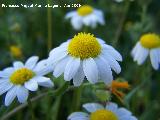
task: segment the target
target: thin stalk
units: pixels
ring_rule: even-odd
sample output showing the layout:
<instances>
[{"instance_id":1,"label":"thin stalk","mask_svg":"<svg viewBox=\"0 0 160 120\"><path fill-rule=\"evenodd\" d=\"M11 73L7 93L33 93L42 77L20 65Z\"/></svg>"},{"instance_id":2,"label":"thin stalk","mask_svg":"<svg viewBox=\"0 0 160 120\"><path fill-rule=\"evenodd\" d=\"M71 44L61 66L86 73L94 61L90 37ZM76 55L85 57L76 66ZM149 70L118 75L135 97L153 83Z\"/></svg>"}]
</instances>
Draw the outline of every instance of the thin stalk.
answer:
<instances>
[{"instance_id":1,"label":"thin stalk","mask_svg":"<svg viewBox=\"0 0 160 120\"><path fill-rule=\"evenodd\" d=\"M31 115L32 120L36 120L35 117L33 108L32 103L30 97L28 100L28 105Z\"/></svg>"},{"instance_id":2,"label":"thin stalk","mask_svg":"<svg viewBox=\"0 0 160 120\"><path fill-rule=\"evenodd\" d=\"M112 44L114 46L116 46L118 42L122 32L124 23L125 23L126 18L130 7L130 1L127 0L125 4L124 11L123 10L123 15L122 15L120 20L119 25L115 34L115 36L114 40Z\"/></svg>"},{"instance_id":3,"label":"thin stalk","mask_svg":"<svg viewBox=\"0 0 160 120\"><path fill-rule=\"evenodd\" d=\"M48 32L48 38L47 45L48 51L50 51L52 47L52 8L48 7L47 8L47 18ZM47 3L50 4L51 4L51 0L47 0Z\"/></svg>"},{"instance_id":4,"label":"thin stalk","mask_svg":"<svg viewBox=\"0 0 160 120\"><path fill-rule=\"evenodd\" d=\"M70 111L75 111L79 110L81 101L82 90L82 86L81 86L77 88L76 88L73 95L73 100L72 104L73 102L72 106L72 110Z\"/></svg>"}]
</instances>

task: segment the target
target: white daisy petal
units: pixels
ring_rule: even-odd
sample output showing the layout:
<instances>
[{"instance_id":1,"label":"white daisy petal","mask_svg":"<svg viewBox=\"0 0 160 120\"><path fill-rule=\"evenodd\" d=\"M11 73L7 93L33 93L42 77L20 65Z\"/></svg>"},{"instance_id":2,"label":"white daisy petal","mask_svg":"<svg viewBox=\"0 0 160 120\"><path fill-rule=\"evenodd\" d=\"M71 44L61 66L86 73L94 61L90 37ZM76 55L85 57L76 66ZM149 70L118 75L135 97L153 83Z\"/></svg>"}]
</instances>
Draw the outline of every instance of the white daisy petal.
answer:
<instances>
[{"instance_id":1,"label":"white daisy petal","mask_svg":"<svg viewBox=\"0 0 160 120\"><path fill-rule=\"evenodd\" d=\"M58 62L55 67L53 74L55 77L59 77L64 71L67 63L69 61L70 57L66 56L68 57L66 57Z\"/></svg>"},{"instance_id":2,"label":"white daisy petal","mask_svg":"<svg viewBox=\"0 0 160 120\"><path fill-rule=\"evenodd\" d=\"M103 45L103 50L107 53L111 55L114 59L118 61L122 61L122 57L120 53L115 49L111 46L107 45Z\"/></svg>"},{"instance_id":3,"label":"white daisy petal","mask_svg":"<svg viewBox=\"0 0 160 120\"><path fill-rule=\"evenodd\" d=\"M80 30L82 27L82 18L81 17L77 15L78 16L75 16L71 18L71 23L74 29L76 30Z\"/></svg>"},{"instance_id":4,"label":"white daisy petal","mask_svg":"<svg viewBox=\"0 0 160 120\"><path fill-rule=\"evenodd\" d=\"M18 100L21 104L22 103L26 102L28 98L29 92L26 88L22 86L18 86L17 89L16 93L17 95Z\"/></svg>"},{"instance_id":5,"label":"white daisy petal","mask_svg":"<svg viewBox=\"0 0 160 120\"><path fill-rule=\"evenodd\" d=\"M37 82L34 78L26 82L25 82L24 86L26 86L24 87L31 91L36 91L38 88L38 83Z\"/></svg>"},{"instance_id":6,"label":"white daisy petal","mask_svg":"<svg viewBox=\"0 0 160 120\"><path fill-rule=\"evenodd\" d=\"M76 11L70 11L72 12L68 12L65 17L65 19L68 19L73 17L78 14L77 13Z\"/></svg>"},{"instance_id":7,"label":"white daisy petal","mask_svg":"<svg viewBox=\"0 0 160 120\"><path fill-rule=\"evenodd\" d=\"M62 51L64 52L61 52L57 54L57 53L49 57L48 59L52 64L53 62L53 65L58 62L62 59L67 56L67 51Z\"/></svg>"},{"instance_id":8,"label":"white daisy petal","mask_svg":"<svg viewBox=\"0 0 160 120\"><path fill-rule=\"evenodd\" d=\"M118 61L122 61L122 57L120 53L115 50L105 50L105 52L111 55L114 59Z\"/></svg>"},{"instance_id":9,"label":"white daisy petal","mask_svg":"<svg viewBox=\"0 0 160 120\"><path fill-rule=\"evenodd\" d=\"M110 84L112 82L113 78L111 69L108 63L106 63L108 62L103 59L105 58L103 58L100 56L101 57L95 58L95 61L98 67L100 78L102 80L107 84Z\"/></svg>"},{"instance_id":10,"label":"white daisy petal","mask_svg":"<svg viewBox=\"0 0 160 120\"><path fill-rule=\"evenodd\" d=\"M66 52L67 48L65 48L69 45L67 43L69 42L64 42L62 46L61 44L60 47L55 48L50 51L49 56L56 56L61 53Z\"/></svg>"},{"instance_id":11,"label":"white daisy petal","mask_svg":"<svg viewBox=\"0 0 160 120\"><path fill-rule=\"evenodd\" d=\"M80 86L82 83L85 77L82 64L80 64L80 66L77 72L73 78L73 82L74 86Z\"/></svg>"},{"instance_id":12,"label":"white daisy petal","mask_svg":"<svg viewBox=\"0 0 160 120\"><path fill-rule=\"evenodd\" d=\"M10 89L12 89L10 88L14 85L10 83L9 80L2 80L4 81L0 83L0 95L1 95Z\"/></svg>"},{"instance_id":13,"label":"white daisy petal","mask_svg":"<svg viewBox=\"0 0 160 120\"><path fill-rule=\"evenodd\" d=\"M102 11L95 9L94 8L94 13L97 17L98 24L99 23L102 25L106 24L105 23L104 17Z\"/></svg>"},{"instance_id":14,"label":"white daisy petal","mask_svg":"<svg viewBox=\"0 0 160 120\"><path fill-rule=\"evenodd\" d=\"M24 67L24 64L22 62L18 61L17 61L13 63L13 65L16 70Z\"/></svg>"},{"instance_id":15,"label":"white daisy petal","mask_svg":"<svg viewBox=\"0 0 160 120\"><path fill-rule=\"evenodd\" d=\"M151 63L152 65L155 70L158 70L159 66L158 54L157 49L153 49L150 51L150 55Z\"/></svg>"},{"instance_id":16,"label":"white daisy petal","mask_svg":"<svg viewBox=\"0 0 160 120\"><path fill-rule=\"evenodd\" d=\"M0 85L5 82L8 81L10 81L6 78L0 78Z\"/></svg>"},{"instance_id":17,"label":"white daisy petal","mask_svg":"<svg viewBox=\"0 0 160 120\"><path fill-rule=\"evenodd\" d=\"M136 117L132 116L131 116L129 120L138 120Z\"/></svg>"},{"instance_id":18,"label":"white daisy petal","mask_svg":"<svg viewBox=\"0 0 160 120\"><path fill-rule=\"evenodd\" d=\"M94 13L100 17L103 17L103 12L102 11L95 8L94 9Z\"/></svg>"},{"instance_id":19,"label":"white daisy petal","mask_svg":"<svg viewBox=\"0 0 160 120\"><path fill-rule=\"evenodd\" d=\"M102 47L104 43L105 45L105 41L99 38L96 38L101 45L102 43Z\"/></svg>"},{"instance_id":20,"label":"white daisy petal","mask_svg":"<svg viewBox=\"0 0 160 120\"><path fill-rule=\"evenodd\" d=\"M105 108L101 105L96 103L86 103L88 104L84 104L83 107L84 108L89 112L92 112L90 113L97 111L95 110L103 109Z\"/></svg>"},{"instance_id":21,"label":"white daisy petal","mask_svg":"<svg viewBox=\"0 0 160 120\"><path fill-rule=\"evenodd\" d=\"M67 64L65 68L64 74L64 78L66 81L70 81L74 76L77 72L80 65L80 58L76 58L70 57L70 59Z\"/></svg>"},{"instance_id":22,"label":"white daisy petal","mask_svg":"<svg viewBox=\"0 0 160 120\"><path fill-rule=\"evenodd\" d=\"M131 112L124 108L119 108L116 112L117 115L120 116L124 115L125 116L130 116L131 114Z\"/></svg>"},{"instance_id":23,"label":"white daisy petal","mask_svg":"<svg viewBox=\"0 0 160 120\"><path fill-rule=\"evenodd\" d=\"M157 48L157 51L159 63L160 65L160 48Z\"/></svg>"},{"instance_id":24,"label":"white daisy petal","mask_svg":"<svg viewBox=\"0 0 160 120\"><path fill-rule=\"evenodd\" d=\"M10 75L14 72L14 68L10 67L8 68L7 68L2 71L0 71L0 77L5 78L9 78Z\"/></svg>"},{"instance_id":25,"label":"white daisy petal","mask_svg":"<svg viewBox=\"0 0 160 120\"><path fill-rule=\"evenodd\" d=\"M36 77L35 76L34 81L35 79L40 86L49 87L53 87L54 85L50 78L38 76L39 77Z\"/></svg>"},{"instance_id":26,"label":"white daisy petal","mask_svg":"<svg viewBox=\"0 0 160 120\"><path fill-rule=\"evenodd\" d=\"M140 42L138 42L135 46L131 52L132 57L135 57L135 55L137 52L138 47L140 46Z\"/></svg>"},{"instance_id":27,"label":"white daisy petal","mask_svg":"<svg viewBox=\"0 0 160 120\"><path fill-rule=\"evenodd\" d=\"M114 50L117 51L111 46L106 44L102 44L103 49L108 50Z\"/></svg>"},{"instance_id":28,"label":"white daisy petal","mask_svg":"<svg viewBox=\"0 0 160 120\"><path fill-rule=\"evenodd\" d=\"M87 78L87 80L94 84L98 82L98 69L96 64L93 58L89 58L84 60L83 61L83 67L84 73Z\"/></svg>"},{"instance_id":29,"label":"white daisy petal","mask_svg":"<svg viewBox=\"0 0 160 120\"><path fill-rule=\"evenodd\" d=\"M120 116L119 119L122 120L132 120L130 119L131 117L132 116L125 115L124 114Z\"/></svg>"},{"instance_id":30,"label":"white daisy petal","mask_svg":"<svg viewBox=\"0 0 160 120\"><path fill-rule=\"evenodd\" d=\"M118 107L117 104L111 102L106 105L106 109L114 112L117 111Z\"/></svg>"},{"instance_id":31,"label":"white daisy petal","mask_svg":"<svg viewBox=\"0 0 160 120\"><path fill-rule=\"evenodd\" d=\"M35 66L39 59L39 57L37 56L33 56L31 57L26 61L25 66L30 69L33 69Z\"/></svg>"},{"instance_id":32,"label":"white daisy petal","mask_svg":"<svg viewBox=\"0 0 160 120\"><path fill-rule=\"evenodd\" d=\"M52 70L52 66L49 65L48 59L44 59L46 60L42 60L39 62L37 64L33 70L36 74L40 76L41 74L42 76L47 74L51 72Z\"/></svg>"},{"instance_id":33,"label":"white daisy petal","mask_svg":"<svg viewBox=\"0 0 160 120\"><path fill-rule=\"evenodd\" d=\"M149 53L149 50L145 48L141 48L141 56L139 56L139 59L138 57L137 62L139 65L143 64L147 57Z\"/></svg>"},{"instance_id":34,"label":"white daisy petal","mask_svg":"<svg viewBox=\"0 0 160 120\"><path fill-rule=\"evenodd\" d=\"M140 57L142 52L143 52L143 48L140 44L138 47L137 45L137 50L135 56L134 57L134 61L138 61L139 57Z\"/></svg>"},{"instance_id":35,"label":"white daisy petal","mask_svg":"<svg viewBox=\"0 0 160 120\"><path fill-rule=\"evenodd\" d=\"M8 106L10 105L15 98L16 96L17 87L16 86L14 87L7 92L5 99L5 105Z\"/></svg>"},{"instance_id":36,"label":"white daisy petal","mask_svg":"<svg viewBox=\"0 0 160 120\"><path fill-rule=\"evenodd\" d=\"M121 68L119 64L111 55L106 53L107 52L102 51L102 54L101 54L103 58L107 61L111 68L118 74L121 72Z\"/></svg>"},{"instance_id":37,"label":"white daisy petal","mask_svg":"<svg viewBox=\"0 0 160 120\"><path fill-rule=\"evenodd\" d=\"M87 113L81 112L75 112L71 114L67 119L68 120L89 120L89 115Z\"/></svg>"},{"instance_id":38,"label":"white daisy petal","mask_svg":"<svg viewBox=\"0 0 160 120\"><path fill-rule=\"evenodd\" d=\"M90 14L92 15L89 15L83 18L83 21L84 25L89 26L93 28L95 28L97 24L97 18L94 14Z\"/></svg>"}]
</instances>

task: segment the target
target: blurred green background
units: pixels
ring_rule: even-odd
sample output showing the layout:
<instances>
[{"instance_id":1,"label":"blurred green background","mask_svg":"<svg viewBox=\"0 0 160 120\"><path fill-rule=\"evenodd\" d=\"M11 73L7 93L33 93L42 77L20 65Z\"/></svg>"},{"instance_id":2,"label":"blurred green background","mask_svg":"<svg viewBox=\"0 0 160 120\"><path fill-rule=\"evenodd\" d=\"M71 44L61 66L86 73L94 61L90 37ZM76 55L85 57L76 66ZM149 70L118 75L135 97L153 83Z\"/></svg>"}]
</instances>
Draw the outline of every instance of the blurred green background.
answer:
<instances>
[{"instance_id":1,"label":"blurred green background","mask_svg":"<svg viewBox=\"0 0 160 120\"><path fill-rule=\"evenodd\" d=\"M2 8L1 4L25 4L29 5L34 4L39 4L44 5L48 3L62 5L67 4L80 3L81 5L88 4L103 11L105 16L106 26L99 26L95 29L89 29L89 32L95 34L95 36L104 39L106 43L114 46L123 56L123 62L121 63L122 71L120 75L115 75L115 78L122 78L128 81L132 88L124 98L124 104L123 104L113 97L112 101L116 101L119 105L124 106L131 110L135 116L137 116L139 120L160 120L160 113L159 115L160 107L160 71L153 70L149 60L141 66L138 66L131 57L130 52L143 33L153 32L159 34L160 32L160 0L134 0L134 2L126 1L118 3L113 0L49 0L51 1L43 0L33 0L29 1L23 0L1 0L0 3L0 64L0 70L1 70L8 66L12 65L12 62L16 60L26 60L29 56L38 55L42 59L47 58L49 53L50 47L54 48L72 37L80 31L75 31L70 24L70 22L65 20L64 17L66 13L77 8L68 8L64 7L58 8L44 8L46 7L38 8L37 7L31 8ZM66 120L67 116L73 111L74 105L72 105L71 101L73 97L73 89L58 97L52 96L46 96L34 102L33 107L37 120ZM96 96L92 86L84 89L81 98L81 104L88 102L100 102ZM27 120L31 117L27 106L8 118L8 120ZM0 105L0 118L19 105L16 101L7 109L3 104L4 96L0 96L1 107ZM29 96L34 97L40 94L48 89L43 88L39 90ZM59 87L63 81L61 77L57 79L54 79L56 83L55 89ZM48 39L53 40L51 45Z\"/></svg>"}]
</instances>

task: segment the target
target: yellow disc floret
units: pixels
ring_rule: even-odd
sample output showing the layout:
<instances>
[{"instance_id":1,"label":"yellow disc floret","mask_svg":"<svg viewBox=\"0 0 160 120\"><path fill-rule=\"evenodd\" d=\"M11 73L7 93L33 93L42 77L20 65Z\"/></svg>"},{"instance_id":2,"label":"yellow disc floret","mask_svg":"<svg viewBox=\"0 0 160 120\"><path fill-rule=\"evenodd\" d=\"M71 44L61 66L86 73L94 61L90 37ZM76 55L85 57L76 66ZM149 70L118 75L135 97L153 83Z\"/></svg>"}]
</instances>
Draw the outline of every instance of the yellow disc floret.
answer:
<instances>
[{"instance_id":1,"label":"yellow disc floret","mask_svg":"<svg viewBox=\"0 0 160 120\"><path fill-rule=\"evenodd\" d=\"M160 37L158 35L151 33L150 34L146 34L144 35L140 38L140 42L142 46L149 49L156 48L160 47Z\"/></svg>"},{"instance_id":2,"label":"yellow disc floret","mask_svg":"<svg viewBox=\"0 0 160 120\"><path fill-rule=\"evenodd\" d=\"M81 7L77 9L77 13L81 16L85 16L91 14L93 12L93 8L91 6L87 5L85 5L81 6Z\"/></svg>"},{"instance_id":3,"label":"yellow disc floret","mask_svg":"<svg viewBox=\"0 0 160 120\"><path fill-rule=\"evenodd\" d=\"M33 71L26 68L23 68L19 69L12 73L12 75L10 77L10 81L14 84L19 85L20 83L20 85L25 83L27 81L34 77L35 73Z\"/></svg>"},{"instance_id":4,"label":"yellow disc floret","mask_svg":"<svg viewBox=\"0 0 160 120\"><path fill-rule=\"evenodd\" d=\"M83 59L90 58L90 57L93 58L97 57L101 52L101 46L97 40L94 36L95 35L93 35L89 33L88 34L84 33L79 33L79 34L74 36L74 37L70 42L68 46L68 53L72 56L74 57Z\"/></svg>"},{"instance_id":5,"label":"yellow disc floret","mask_svg":"<svg viewBox=\"0 0 160 120\"><path fill-rule=\"evenodd\" d=\"M116 114L111 111L103 109L101 109L96 111L92 113L91 112L90 120L118 120L118 118Z\"/></svg>"}]
</instances>

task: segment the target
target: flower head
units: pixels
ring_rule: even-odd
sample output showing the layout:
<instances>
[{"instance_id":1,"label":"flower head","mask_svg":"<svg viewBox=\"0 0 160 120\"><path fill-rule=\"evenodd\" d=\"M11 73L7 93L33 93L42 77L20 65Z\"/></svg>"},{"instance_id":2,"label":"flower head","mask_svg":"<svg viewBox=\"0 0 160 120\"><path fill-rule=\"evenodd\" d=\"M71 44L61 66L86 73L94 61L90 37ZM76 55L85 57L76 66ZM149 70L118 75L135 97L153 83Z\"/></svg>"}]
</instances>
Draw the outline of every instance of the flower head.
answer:
<instances>
[{"instance_id":1,"label":"flower head","mask_svg":"<svg viewBox=\"0 0 160 120\"><path fill-rule=\"evenodd\" d=\"M53 66L54 70L53 75L56 77L58 77L64 73L64 79L67 81L71 81L69 80L73 79L73 84L76 86L80 86L86 76L87 80L94 84L98 82L100 80L104 81L106 84L110 84L113 79L111 68L117 73L121 73L121 68L118 62L116 61L122 61L122 57L121 56L112 46L105 44L103 40L96 38L93 34L87 33L78 33L80 34L74 36L72 39L67 41L51 51L49 57L50 64Z\"/></svg>"},{"instance_id":2,"label":"flower head","mask_svg":"<svg viewBox=\"0 0 160 120\"><path fill-rule=\"evenodd\" d=\"M148 55L150 55L151 63L154 69L157 70L158 70L158 69L160 62L160 57L159 59L160 51L160 38L157 34L151 33L147 34L145 34L141 37L139 42L136 45L132 51L132 54L131 52L133 59L134 57L134 61L138 61L136 62L140 65L143 64L146 59Z\"/></svg>"},{"instance_id":3,"label":"flower head","mask_svg":"<svg viewBox=\"0 0 160 120\"><path fill-rule=\"evenodd\" d=\"M132 116L131 112L124 108L118 108L117 104L110 102L108 103L107 103L106 107L103 106L99 104L95 103L88 103L83 105L83 107L90 113L88 114L89 113L79 112L75 112L71 114L68 118L68 120L75 120L79 119L86 120L137 120L137 118L133 116Z\"/></svg>"},{"instance_id":4,"label":"flower head","mask_svg":"<svg viewBox=\"0 0 160 120\"><path fill-rule=\"evenodd\" d=\"M18 46L12 45L14 46L10 46L10 52L13 57L17 57L18 58L22 57L22 51Z\"/></svg>"},{"instance_id":5,"label":"flower head","mask_svg":"<svg viewBox=\"0 0 160 120\"><path fill-rule=\"evenodd\" d=\"M97 26L97 22L98 23L102 25L106 24L105 23L104 21L104 17L102 11L96 9L91 6L87 5L84 5L82 6L76 10L74 11L72 11L66 14L65 18L67 19L71 19L71 23L74 29L79 30L84 26L82 25L88 26L94 28Z\"/></svg>"},{"instance_id":6,"label":"flower head","mask_svg":"<svg viewBox=\"0 0 160 120\"><path fill-rule=\"evenodd\" d=\"M93 57L97 57L101 52L101 47L99 43L96 39L96 37L93 37L95 36L89 33L88 34L82 33L77 34L79 35L75 35L73 39L72 38L68 46L68 53L72 56L78 58L84 59L92 57L93 59Z\"/></svg>"},{"instance_id":7,"label":"flower head","mask_svg":"<svg viewBox=\"0 0 160 120\"><path fill-rule=\"evenodd\" d=\"M15 98L17 95L18 100L20 103L24 103L27 99L29 94L29 90L31 91L35 91L38 89L38 85L46 87L53 87L53 85L52 81L48 78L43 76L43 75L47 74L49 69L48 68L47 64L47 60L43 60L39 62L38 63L38 58L37 56L33 56L28 59L25 64L19 61L13 63L13 67L11 67L7 68L2 71L0 71L0 95L1 95L6 92L7 92L5 99L5 105L7 106L11 104L11 103Z\"/></svg>"}]
</instances>

